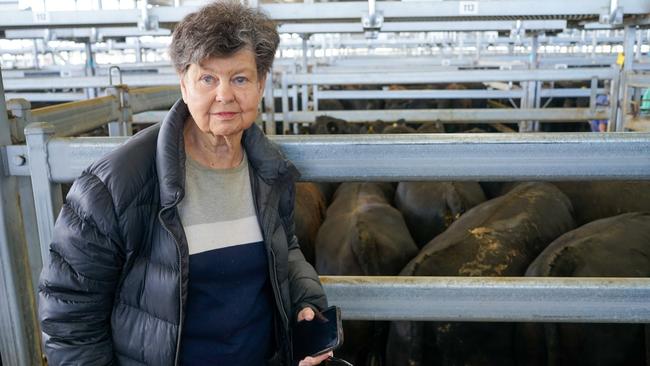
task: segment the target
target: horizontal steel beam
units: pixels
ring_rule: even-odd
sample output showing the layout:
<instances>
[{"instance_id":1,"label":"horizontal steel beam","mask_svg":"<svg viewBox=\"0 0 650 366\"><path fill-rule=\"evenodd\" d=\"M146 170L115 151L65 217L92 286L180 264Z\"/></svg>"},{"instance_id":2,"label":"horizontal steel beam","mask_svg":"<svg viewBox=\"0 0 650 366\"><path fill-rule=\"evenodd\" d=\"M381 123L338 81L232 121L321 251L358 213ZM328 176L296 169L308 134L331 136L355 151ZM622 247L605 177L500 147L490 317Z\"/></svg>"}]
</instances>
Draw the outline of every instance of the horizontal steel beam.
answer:
<instances>
[{"instance_id":1,"label":"horizontal steel beam","mask_svg":"<svg viewBox=\"0 0 650 366\"><path fill-rule=\"evenodd\" d=\"M426 32L449 31L507 31L515 29L530 30L561 30L566 29L567 24L566 20L525 20L518 25L516 21L451 21L447 22L441 21L420 22L416 21L402 22L385 22L381 27L381 32ZM310 34L319 33L363 33L364 29L361 23L359 21L351 23L341 23L337 22L331 23L287 23L279 24L278 29L280 33L306 33Z\"/></svg>"},{"instance_id":2,"label":"horizontal steel beam","mask_svg":"<svg viewBox=\"0 0 650 366\"><path fill-rule=\"evenodd\" d=\"M286 112L286 119L290 122L303 122L310 123L315 122L317 116L326 115L352 122L366 122L378 120L386 121L397 121L401 119L411 122L434 122L457 123L471 122L478 123L503 122L513 122L525 120L535 120L545 122L567 122L584 121L600 119L608 119L608 111L603 109L592 110L588 108L549 108L545 109L428 109L390 110L356 110L332 111Z\"/></svg>"},{"instance_id":3,"label":"horizontal steel beam","mask_svg":"<svg viewBox=\"0 0 650 366\"><path fill-rule=\"evenodd\" d=\"M376 7L377 11L383 12L384 18L388 20L419 19L433 19L442 20L450 18L460 19L511 19L515 17L527 18L552 17L562 19L570 19L580 16L597 16L609 8L609 0L574 0L570 1L550 0L543 2L532 0L502 0L497 2L487 1L480 1L474 12L468 13L461 5L462 1L439 1L377 2ZM356 19L358 15L367 11L367 2L350 2L336 3L294 4L267 4L261 6L270 14L272 18L279 21L332 20ZM645 14L650 12L650 4L642 0L621 0L617 2L625 14Z\"/></svg>"},{"instance_id":4,"label":"horizontal steel beam","mask_svg":"<svg viewBox=\"0 0 650 366\"><path fill-rule=\"evenodd\" d=\"M60 40L86 38L100 40L112 38L151 36L169 36L172 32L168 29L144 30L136 27L106 27L102 28L70 28L48 29L25 29L5 30L5 39L53 39ZM38 24L34 24L34 27L38 27Z\"/></svg>"},{"instance_id":5,"label":"horizontal steel beam","mask_svg":"<svg viewBox=\"0 0 650 366\"><path fill-rule=\"evenodd\" d=\"M157 123L162 121L168 113L168 110L157 110L153 111L147 111L138 113L133 115L133 123L148 124Z\"/></svg>"},{"instance_id":6,"label":"horizontal steel beam","mask_svg":"<svg viewBox=\"0 0 650 366\"><path fill-rule=\"evenodd\" d=\"M499 91L501 90L325 90L323 91L318 91L318 99L457 99L461 98L474 99L499 98L521 98L523 95L523 91L519 90Z\"/></svg>"},{"instance_id":7,"label":"horizontal steel beam","mask_svg":"<svg viewBox=\"0 0 650 366\"><path fill-rule=\"evenodd\" d=\"M339 73L305 74L285 75L289 84L341 85L360 84L377 84L381 85L398 84L414 84L468 82L513 81L527 81L531 80L548 81L565 81L597 79L610 79L614 77L615 71L610 68L590 68L588 69L553 70L472 70L399 73ZM11 78L5 79L5 90L31 90L54 89L87 88L105 88L109 86L108 76L90 76L88 77L49 77L27 78ZM168 85L176 87L179 83L178 76L174 74L142 74L138 75L126 74L123 78L123 83L131 87Z\"/></svg>"},{"instance_id":8,"label":"horizontal steel beam","mask_svg":"<svg viewBox=\"0 0 650 366\"><path fill-rule=\"evenodd\" d=\"M514 98L518 99L524 97L524 92L520 88L515 90L328 90L318 91L318 99L497 99ZM588 97L592 94L590 89L566 88L568 89L541 89L540 97ZM596 93L605 93L604 89L598 89Z\"/></svg>"},{"instance_id":9,"label":"horizontal steel beam","mask_svg":"<svg viewBox=\"0 0 650 366\"><path fill-rule=\"evenodd\" d=\"M521 133L517 134L439 134L271 136L285 154L297 167L306 181L358 181L455 180L516 181L537 180L541 181L582 180L650 179L650 133ZM54 182L70 182L95 160L121 145L127 138L54 138L48 145L50 175ZM7 151L10 175L29 175L25 146L8 146ZM587 156L599 156L588 160Z\"/></svg>"},{"instance_id":10,"label":"horizontal steel beam","mask_svg":"<svg viewBox=\"0 0 650 366\"><path fill-rule=\"evenodd\" d=\"M391 66L393 70L407 70L412 66L440 66L443 62L452 66L474 66L475 61L478 65L488 66L493 65L511 65L515 63L523 67L525 61L529 58L529 54L502 54L482 52L476 61L473 56L462 59L458 59L456 55L436 56L348 56L340 59L326 60L330 66L318 66L314 68L314 73L318 74L327 72L334 73L345 73L351 67L359 67L353 72L364 72L364 67L382 67ZM594 58L590 52L588 58L583 55L571 55L551 53L547 54L540 53L540 64L553 66L558 65L615 65L616 56L598 54Z\"/></svg>"},{"instance_id":11,"label":"horizontal steel beam","mask_svg":"<svg viewBox=\"0 0 650 366\"><path fill-rule=\"evenodd\" d=\"M650 323L650 278L600 278L460 277L356 277L322 276L321 280L329 302L342 308L343 319L351 320L460 321L509 322L631 323Z\"/></svg>"},{"instance_id":12,"label":"horizontal steel beam","mask_svg":"<svg viewBox=\"0 0 650 366\"><path fill-rule=\"evenodd\" d=\"M628 73L625 75L626 81L626 86L630 87L643 88L650 88L650 73L643 73L639 74L633 73Z\"/></svg>"},{"instance_id":13,"label":"horizontal steel beam","mask_svg":"<svg viewBox=\"0 0 650 366\"><path fill-rule=\"evenodd\" d=\"M461 1L452 1L380 2L375 6L383 15L387 22L396 21L447 20L510 20L517 18L528 20L535 19L574 19L593 18L607 11L610 5L609 0L548 0L544 2L533 0L502 0L497 2L491 1L474 2L476 6L469 13ZM118 9L120 10L56 11L41 13L26 11L3 11L0 15L0 29L47 27L48 28L136 26L141 17L141 11L137 9ZM362 14L368 11L367 2L357 2L269 4L260 5L273 19L281 23L294 22L328 22L359 21ZM148 14L164 25L169 25L179 22L185 15L198 9L197 5L177 7L161 6L148 9ZM644 0L619 0L618 4L625 15L642 14L650 13L650 4Z\"/></svg>"},{"instance_id":14,"label":"horizontal steel beam","mask_svg":"<svg viewBox=\"0 0 650 366\"><path fill-rule=\"evenodd\" d=\"M6 93L4 97L8 100L13 99L25 99L31 102L62 102L77 101L86 99L85 93L69 93L63 92L59 93L47 92L42 93Z\"/></svg>"},{"instance_id":15,"label":"horizontal steel beam","mask_svg":"<svg viewBox=\"0 0 650 366\"><path fill-rule=\"evenodd\" d=\"M67 103L35 109L31 111L33 122L48 122L53 125L57 136L70 136L94 129L112 121L118 120L120 117L119 102L115 96L106 96L92 99Z\"/></svg>"},{"instance_id":16,"label":"horizontal steel beam","mask_svg":"<svg viewBox=\"0 0 650 366\"><path fill-rule=\"evenodd\" d=\"M54 89L89 88L105 88L109 86L109 80L108 76L89 76L85 77L46 77L18 79L5 79L5 90L31 90ZM137 75L127 74L123 76L123 83L131 87L171 85L178 86L179 80L176 74L145 74Z\"/></svg>"},{"instance_id":17,"label":"horizontal steel beam","mask_svg":"<svg viewBox=\"0 0 650 366\"><path fill-rule=\"evenodd\" d=\"M394 84L415 84L469 82L512 81L567 81L597 79L612 79L615 75L615 68L584 68L582 69L536 70L470 70L404 73L358 74L343 73L339 74L289 74L285 76L289 85L296 84L300 85L305 84L324 85L375 84L385 85Z\"/></svg>"},{"instance_id":18,"label":"horizontal steel beam","mask_svg":"<svg viewBox=\"0 0 650 366\"><path fill-rule=\"evenodd\" d=\"M131 89L128 92L129 103L133 114L150 110L165 109L169 108L181 97L180 88L177 86L164 86L162 87L155 87Z\"/></svg>"}]
</instances>

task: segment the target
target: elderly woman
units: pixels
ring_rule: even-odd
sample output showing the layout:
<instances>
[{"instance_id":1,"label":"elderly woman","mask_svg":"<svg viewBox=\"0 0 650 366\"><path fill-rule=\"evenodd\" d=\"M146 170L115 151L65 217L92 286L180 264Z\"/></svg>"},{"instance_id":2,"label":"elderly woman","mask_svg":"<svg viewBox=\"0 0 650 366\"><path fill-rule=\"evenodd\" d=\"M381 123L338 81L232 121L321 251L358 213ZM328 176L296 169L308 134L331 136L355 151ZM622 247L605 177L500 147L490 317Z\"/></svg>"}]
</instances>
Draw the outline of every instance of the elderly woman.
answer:
<instances>
[{"instance_id":1,"label":"elderly woman","mask_svg":"<svg viewBox=\"0 0 650 366\"><path fill-rule=\"evenodd\" d=\"M180 78L181 97L161 124L148 128L88 168L74 183L55 225L49 264L42 272L39 289L39 310L46 354L50 365L74 364L83 365L287 365L291 363L290 329L293 322L312 320L315 311L328 306L319 280L313 268L305 261L294 235L293 210L296 169L253 123L279 40L275 25L262 13L233 2L216 2L184 18L174 31L170 54ZM329 355L301 360L300 365L318 364Z\"/></svg>"}]
</instances>

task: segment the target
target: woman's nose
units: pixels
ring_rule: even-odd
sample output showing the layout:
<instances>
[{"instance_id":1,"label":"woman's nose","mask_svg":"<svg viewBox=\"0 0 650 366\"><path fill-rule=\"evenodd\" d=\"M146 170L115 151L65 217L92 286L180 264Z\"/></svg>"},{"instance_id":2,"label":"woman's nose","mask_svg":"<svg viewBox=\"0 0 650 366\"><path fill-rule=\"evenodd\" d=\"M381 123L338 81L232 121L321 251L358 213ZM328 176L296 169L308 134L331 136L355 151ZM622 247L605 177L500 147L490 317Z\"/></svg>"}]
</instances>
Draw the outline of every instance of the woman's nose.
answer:
<instances>
[{"instance_id":1,"label":"woman's nose","mask_svg":"<svg viewBox=\"0 0 650 366\"><path fill-rule=\"evenodd\" d=\"M221 83L217 86L216 97L216 101L221 103L226 104L230 103L234 101L234 94L231 87L228 83Z\"/></svg>"}]
</instances>

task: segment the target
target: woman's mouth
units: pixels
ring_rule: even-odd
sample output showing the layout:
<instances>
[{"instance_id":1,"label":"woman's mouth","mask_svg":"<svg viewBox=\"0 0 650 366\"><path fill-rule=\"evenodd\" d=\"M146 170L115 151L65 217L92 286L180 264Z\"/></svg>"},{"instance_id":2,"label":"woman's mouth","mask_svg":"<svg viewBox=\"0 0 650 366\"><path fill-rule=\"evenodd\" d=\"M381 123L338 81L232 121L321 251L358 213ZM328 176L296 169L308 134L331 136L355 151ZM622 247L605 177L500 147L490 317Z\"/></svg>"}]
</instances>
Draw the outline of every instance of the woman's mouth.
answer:
<instances>
[{"instance_id":1,"label":"woman's mouth","mask_svg":"<svg viewBox=\"0 0 650 366\"><path fill-rule=\"evenodd\" d=\"M215 115L221 119L231 119L237 115L237 113L235 112L219 112L217 113L213 113L213 115Z\"/></svg>"}]
</instances>

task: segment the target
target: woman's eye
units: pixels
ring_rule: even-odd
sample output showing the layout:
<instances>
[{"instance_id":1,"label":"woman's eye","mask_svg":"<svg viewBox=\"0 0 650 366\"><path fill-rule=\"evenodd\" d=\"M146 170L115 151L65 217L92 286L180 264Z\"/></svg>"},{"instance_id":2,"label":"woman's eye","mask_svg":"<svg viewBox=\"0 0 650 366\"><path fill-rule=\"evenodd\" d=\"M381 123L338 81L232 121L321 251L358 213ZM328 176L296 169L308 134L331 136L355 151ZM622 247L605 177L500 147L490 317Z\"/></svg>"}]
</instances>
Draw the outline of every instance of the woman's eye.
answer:
<instances>
[{"instance_id":1,"label":"woman's eye","mask_svg":"<svg viewBox=\"0 0 650 366\"><path fill-rule=\"evenodd\" d=\"M246 83L249 80L245 77L241 76L234 78L234 83L238 85L242 85Z\"/></svg>"},{"instance_id":2,"label":"woman's eye","mask_svg":"<svg viewBox=\"0 0 650 366\"><path fill-rule=\"evenodd\" d=\"M215 81L215 78L209 75L202 75L200 79L201 82L207 85L213 85Z\"/></svg>"}]
</instances>

